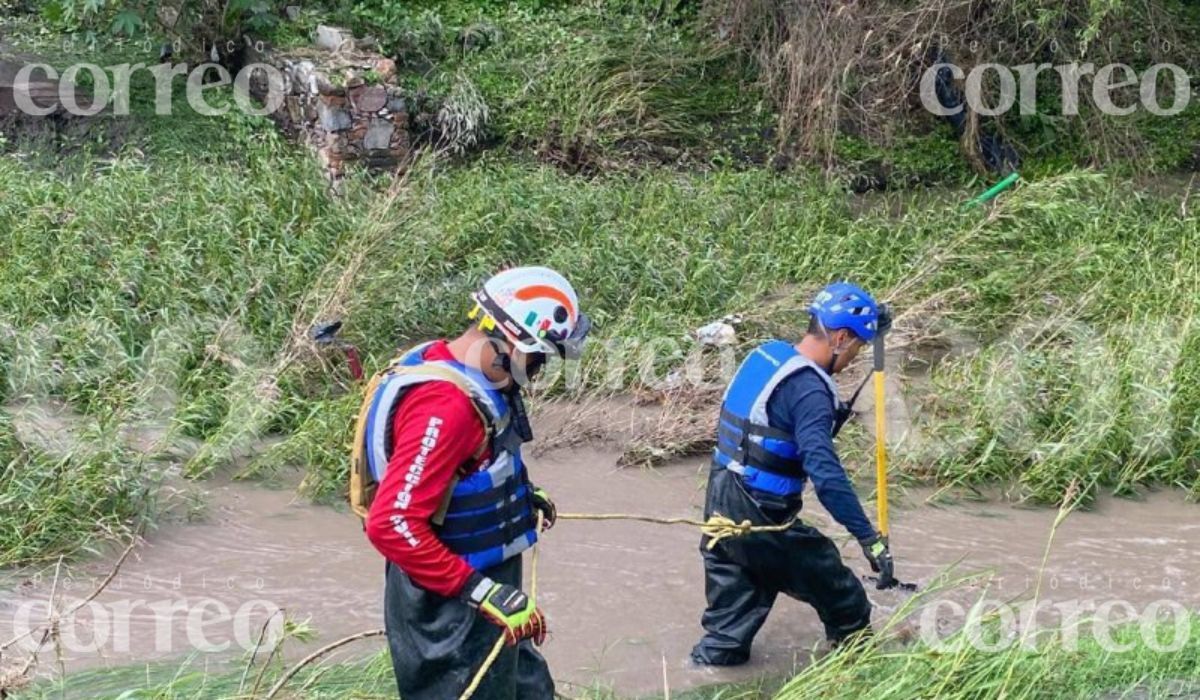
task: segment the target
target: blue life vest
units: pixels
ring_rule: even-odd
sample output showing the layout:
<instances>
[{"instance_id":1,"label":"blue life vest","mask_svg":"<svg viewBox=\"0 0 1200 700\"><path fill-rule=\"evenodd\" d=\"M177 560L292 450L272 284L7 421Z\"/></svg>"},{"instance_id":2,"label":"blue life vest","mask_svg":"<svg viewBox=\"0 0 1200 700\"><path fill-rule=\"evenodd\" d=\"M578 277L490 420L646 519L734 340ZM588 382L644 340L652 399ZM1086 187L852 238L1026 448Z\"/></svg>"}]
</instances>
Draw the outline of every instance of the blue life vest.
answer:
<instances>
[{"instance_id":1,"label":"blue life vest","mask_svg":"<svg viewBox=\"0 0 1200 700\"><path fill-rule=\"evenodd\" d=\"M802 492L807 477L792 433L771 427L768 422L767 404L774 391L784 380L800 371L812 370L825 382L836 414L840 408L836 383L824 370L796 350L792 344L774 339L753 350L742 363L724 395L718 427L717 445L713 456L714 466L738 473L747 487L785 497L794 496Z\"/></svg>"},{"instance_id":2,"label":"blue life vest","mask_svg":"<svg viewBox=\"0 0 1200 700\"><path fill-rule=\"evenodd\" d=\"M361 461L369 470L369 480L382 484L392 452L392 427L396 410L404 394L413 387L431 381L446 381L468 395L485 424L487 441L476 453L476 459L489 444L492 458L484 467L457 480L433 525L438 538L476 570L485 570L521 553L537 542L536 521L531 488L520 452L521 439L510 425L510 404L481 372L455 361L431 361L424 358L428 343L410 351L394 362L373 381L360 416ZM419 452L405 478L408 483L419 483L423 461ZM402 508L408 494L402 490L397 498L397 507ZM436 433L425 438L431 448L438 438ZM446 435L442 439L455 440L458 436Z\"/></svg>"}]
</instances>

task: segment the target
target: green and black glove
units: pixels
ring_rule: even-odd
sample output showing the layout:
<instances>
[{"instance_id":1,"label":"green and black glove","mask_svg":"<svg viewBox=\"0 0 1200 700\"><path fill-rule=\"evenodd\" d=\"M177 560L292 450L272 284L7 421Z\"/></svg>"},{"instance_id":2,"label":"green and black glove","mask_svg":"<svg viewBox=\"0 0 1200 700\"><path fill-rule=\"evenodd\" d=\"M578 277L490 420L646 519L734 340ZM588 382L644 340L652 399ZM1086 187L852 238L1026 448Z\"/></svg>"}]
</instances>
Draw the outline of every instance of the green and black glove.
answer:
<instances>
[{"instance_id":1,"label":"green and black glove","mask_svg":"<svg viewBox=\"0 0 1200 700\"><path fill-rule=\"evenodd\" d=\"M543 514L543 531L550 529L555 523L557 516L557 511L555 506L546 491L540 488L534 488L532 496L535 508Z\"/></svg>"},{"instance_id":2,"label":"green and black glove","mask_svg":"<svg viewBox=\"0 0 1200 700\"><path fill-rule=\"evenodd\" d=\"M523 592L510 585L498 583L476 572L471 575L463 592L463 596L469 604L476 608L491 622L501 628L504 632L507 644L511 646L525 639L531 639L535 645L539 645L544 641L546 634L546 622L543 614Z\"/></svg>"},{"instance_id":3,"label":"green and black glove","mask_svg":"<svg viewBox=\"0 0 1200 700\"><path fill-rule=\"evenodd\" d=\"M872 537L868 538L859 541L865 556L874 572L879 574L878 588L885 588L891 585L894 580L894 563L887 538L878 533Z\"/></svg>"}]
</instances>

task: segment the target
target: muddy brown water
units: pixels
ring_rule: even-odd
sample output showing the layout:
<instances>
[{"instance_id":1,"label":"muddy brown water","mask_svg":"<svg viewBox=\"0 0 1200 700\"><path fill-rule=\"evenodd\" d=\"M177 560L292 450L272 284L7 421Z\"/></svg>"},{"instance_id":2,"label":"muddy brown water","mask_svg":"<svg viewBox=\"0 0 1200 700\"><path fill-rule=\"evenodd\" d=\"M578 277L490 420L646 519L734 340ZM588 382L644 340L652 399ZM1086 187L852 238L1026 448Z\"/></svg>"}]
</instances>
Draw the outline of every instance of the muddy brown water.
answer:
<instances>
[{"instance_id":1,"label":"muddy brown water","mask_svg":"<svg viewBox=\"0 0 1200 700\"><path fill-rule=\"evenodd\" d=\"M363 538L358 521L350 514L300 501L290 492L234 482L208 484L208 515L201 523L169 525L151 534L96 602L112 611L137 600L146 602L130 609L127 635L113 633L99 652L65 650L66 669L180 658L191 652L185 614L177 614L168 625L149 605L166 603L203 608L205 641L211 644L237 640L234 625L217 619L220 605L233 612L251 601L265 601L245 628L256 634L268 604L285 608L291 617L310 620L321 634L315 645L380 625L383 561ZM563 521L545 537L540 553L538 597L550 620L551 637L543 649L563 687L603 685L629 695L662 688L664 669L673 689L788 671L805 662L823 637L815 615L802 604L782 599L755 643L753 662L735 671L690 670L684 659L700 633L698 618L705 604L696 531L638 523ZM1057 532L1048 561L1043 597L1053 600L1126 600L1137 606L1161 599L1175 600L1193 609L1200 605L1198 508L1174 493L1158 493L1142 502L1103 500L1095 511L1072 514ZM902 576L926 583L954 561L967 570L993 568L992 598L1019 598L1034 582L1056 513L995 503L969 503L943 507L922 506L923 492L901 495L892 516L896 555ZM562 511L699 516L706 461L693 458L655 470L615 469L616 451L588 447L546 452L532 466L538 481L556 496ZM0 601L0 638L12 633L13 612L47 597L53 572L46 570L38 577L16 580ZM60 577L59 595L82 599L109 568L103 562L73 566ZM880 620L903 599L903 593L871 591ZM843 552L853 568L865 572L857 545L843 542ZM840 535L813 501L805 510L831 534ZM96 620L86 614L77 635L85 641ZM382 648L376 640L359 644L358 654ZM960 598L978 595L978 588L952 593Z\"/></svg>"}]
</instances>

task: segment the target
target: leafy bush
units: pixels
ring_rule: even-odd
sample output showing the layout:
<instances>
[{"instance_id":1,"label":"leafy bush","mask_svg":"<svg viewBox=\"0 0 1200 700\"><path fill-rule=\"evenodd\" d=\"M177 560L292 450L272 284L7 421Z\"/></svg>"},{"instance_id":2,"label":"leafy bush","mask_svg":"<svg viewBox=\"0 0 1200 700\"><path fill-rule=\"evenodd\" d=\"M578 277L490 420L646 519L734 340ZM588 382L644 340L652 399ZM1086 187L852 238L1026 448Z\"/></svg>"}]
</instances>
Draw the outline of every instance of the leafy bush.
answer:
<instances>
[{"instance_id":1,"label":"leafy bush","mask_svg":"<svg viewBox=\"0 0 1200 700\"><path fill-rule=\"evenodd\" d=\"M70 34L85 33L91 36L104 35L127 38L168 35L198 54L214 43L223 44L226 40L239 38L246 31L262 34L275 28L280 22L281 6L267 0L230 0L226 2L211 0L188 0L178 3L149 0L38 0L41 18L55 31Z\"/></svg>"},{"instance_id":2,"label":"leafy bush","mask_svg":"<svg viewBox=\"0 0 1200 700\"><path fill-rule=\"evenodd\" d=\"M551 161L587 160L620 147L666 146L673 148L703 147L700 151L728 153L756 138L765 120L753 91L747 91L746 76L725 50L713 49L688 17L649 11L639 3L610 2L586 4L528 2L508 4L436 2L411 5L361 3L354 10L358 31L378 37L399 60L402 81L414 90L454 98L464 85L474 85L491 115L491 132L503 143L538 146Z\"/></svg>"},{"instance_id":3,"label":"leafy bush","mask_svg":"<svg viewBox=\"0 0 1200 700\"><path fill-rule=\"evenodd\" d=\"M88 550L109 539L127 537L138 528L142 517L148 514L155 490L155 477L138 458L118 446L120 441L110 434L82 435L79 445L65 454L54 454L20 443L9 416L0 412L0 513L0 566L46 561Z\"/></svg>"}]
</instances>

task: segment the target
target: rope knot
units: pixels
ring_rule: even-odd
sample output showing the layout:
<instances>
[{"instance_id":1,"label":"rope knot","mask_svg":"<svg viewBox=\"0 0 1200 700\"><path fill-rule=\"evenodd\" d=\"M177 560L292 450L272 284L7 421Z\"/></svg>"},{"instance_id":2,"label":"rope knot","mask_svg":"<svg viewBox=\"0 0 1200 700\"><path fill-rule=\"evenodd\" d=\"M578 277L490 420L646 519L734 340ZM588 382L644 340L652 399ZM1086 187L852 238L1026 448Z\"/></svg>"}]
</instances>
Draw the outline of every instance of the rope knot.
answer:
<instances>
[{"instance_id":1,"label":"rope knot","mask_svg":"<svg viewBox=\"0 0 1200 700\"><path fill-rule=\"evenodd\" d=\"M714 513L701 527L702 532L710 538L705 548L712 550L719 542L726 538L743 536L757 532L780 532L789 528L796 522L795 517L782 525L768 526L754 526L749 519L743 519L740 523L718 513Z\"/></svg>"}]
</instances>

